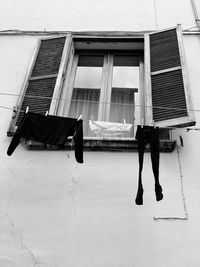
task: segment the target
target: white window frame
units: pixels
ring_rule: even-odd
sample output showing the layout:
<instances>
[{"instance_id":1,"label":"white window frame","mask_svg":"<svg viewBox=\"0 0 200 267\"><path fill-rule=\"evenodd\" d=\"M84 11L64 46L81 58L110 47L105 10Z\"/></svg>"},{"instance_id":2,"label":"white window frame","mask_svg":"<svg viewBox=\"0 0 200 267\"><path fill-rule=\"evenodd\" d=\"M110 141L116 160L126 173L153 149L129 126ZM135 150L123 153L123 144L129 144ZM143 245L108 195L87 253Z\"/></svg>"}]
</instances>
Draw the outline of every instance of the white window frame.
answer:
<instances>
[{"instance_id":1,"label":"white window frame","mask_svg":"<svg viewBox=\"0 0 200 267\"><path fill-rule=\"evenodd\" d=\"M112 86L113 68L114 54L111 52L105 52L105 53L101 55L104 57L103 61L102 72L102 76L100 88L100 95L99 104L98 119L96 120L103 121L109 121L110 111L111 100ZM60 106L59 110L58 115L63 116L68 116L70 108L70 100L72 96L76 74L76 72L78 65L78 59L79 55L75 54L72 61L73 61L71 68L71 74L69 78L66 82L63 88L63 98L67 100L64 105ZM138 92L138 88L131 88L134 92ZM143 76L143 72L141 70L139 74ZM140 56L140 62L142 62L142 58ZM141 76L140 78L141 82L143 79ZM139 64L138 67L140 67Z\"/></svg>"},{"instance_id":2,"label":"white window frame","mask_svg":"<svg viewBox=\"0 0 200 267\"><path fill-rule=\"evenodd\" d=\"M139 65L140 73L139 78L140 106L141 104L140 113L140 123L143 123L147 125L153 125L152 114L151 82L150 78L152 74L150 69L149 37L151 33L146 34L142 33L134 33L129 35L125 32L111 33L102 33L95 34L88 34L82 35L70 34L66 35L66 41L64 47L63 54L61 59L60 66L49 112L49 114L63 116L69 113L70 104L78 61L78 57L75 53L76 49L93 49L126 50L144 50L144 59L141 57ZM187 121L183 118L179 118L172 120L163 122L158 122L156 126L165 127L172 125L187 124L187 123L191 125L195 120L189 90L189 83L186 65L180 26L177 26L177 33L182 65L182 69L184 78L185 92L189 116ZM98 119L103 120L108 120L109 116L109 105L104 105L103 102L108 102L111 96L111 91L106 91L105 88L112 88L106 84L113 82L112 81L112 67L113 57L108 54L108 57L104 59L105 68L102 70L109 73L108 79L103 79L101 86L103 94L101 94L100 98L99 115ZM37 45L37 47L32 58L30 66L27 73L22 88L21 93L24 97L26 91L27 85L31 75L39 48L41 46ZM10 128L10 132L14 132L17 116L12 116L15 117L12 121ZM17 104L17 108L20 109L23 97L20 97ZM43 38L38 41L39 44L43 40L63 37L61 36L57 37L53 37Z\"/></svg>"}]
</instances>

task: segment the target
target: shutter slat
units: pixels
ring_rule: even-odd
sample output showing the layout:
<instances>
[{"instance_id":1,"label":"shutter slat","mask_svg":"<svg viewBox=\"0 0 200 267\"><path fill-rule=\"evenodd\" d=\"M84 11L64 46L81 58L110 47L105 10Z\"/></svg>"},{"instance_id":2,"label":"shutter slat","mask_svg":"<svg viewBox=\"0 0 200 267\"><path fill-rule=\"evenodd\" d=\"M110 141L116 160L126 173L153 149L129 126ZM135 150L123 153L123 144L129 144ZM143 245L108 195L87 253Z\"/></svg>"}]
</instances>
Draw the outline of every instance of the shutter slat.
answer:
<instances>
[{"instance_id":1,"label":"shutter slat","mask_svg":"<svg viewBox=\"0 0 200 267\"><path fill-rule=\"evenodd\" d=\"M149 35L149 51L150 61L148 67L146 69L149 74L149 85L151 92L151 99L147 101L147 109L151 115L148 115L148 120L152 122L153 121L165 126L165 120L168 126L179 125L193 125L195 121L189 120L189 114L187 109L188 103L186 98L185 87L181 57L183 57L183 53L180 49L181 45L179 44L180 36L178 36L178 31L180 35L180 28L175 28L173 29L155 33ZM184 68L184 70L184 76L186 73ZM150 68L150 72L148 71Z\"/></svg>"},{"instance_id":2,"label":"shutter slat","mask_svg":"<svg viewBox=\"0 0 200 267\"><path fill-rule=\"evenodd\" d=\"M44 40L41 41L40 49L32 72L32 77L38 76L58 73L64 45L65 41L65 37L61 37L63 38L56 38L52 39Z\"/></svg>"},{"instance_id":3,"label":"shutter slat","mask_svg":"<svg viewBox=\"0 0 200 267\"><path fill-rule=\"evenodd\" d=\"M158 70L170 68L175 67L180 65L180 59L178 43L176 31L176 29L150 35L150 47L151 67L151 71L158 71Z\"/></svg>"},{"instance_id":4,"label":"shutter slat","mask_svg":"<svg viewBox=\"0 0 200 267\"><path fill-rule=\"evenodd\" d=\"M185 97L183 81L182 74L182 70L175 70L177 71L168 72L152 76L152 94L153 116L155 122L165 119L171 119L179 117L188 116ZM158 108L156 107L166 107L166 109Z\"/></svg>"},{"instance_id":5,"label":"shutter slat","mask_svg":"<svg viewBox=\"0 0 200 267\"><path fill-rule=\"evenodd\" d=\"M29 106L29 111L42 114L44 115L49 109L51 102L51 98L52 98L55 85L56 81L56 78L51 78L49 79L45 79L30 81L21 107L21 110L25 111L27 106ZM24 115L21 111L18 117L16 125L18 125Z\"/></svg>"},{"instance_id":6,"label":"shutter slat","mask_svg":"<svg viewBox=\"0 0 200 267\"><path fill-rule=\"evenodd\" d=\"M27 106L29 107L29 111L37 113L44 114L49 111L53 95L60 66L60 64L64 48L66 37L57 38L42 40L41 41L38 53L29 79L24 97L20 109L25 112ZM23 116L23 112L20 112L15 125L19 125L20 122ZM48 77L44 75L55 75L52 77ZM30 79L35 77L37 79Z\"/></svg>"}]
</instances>

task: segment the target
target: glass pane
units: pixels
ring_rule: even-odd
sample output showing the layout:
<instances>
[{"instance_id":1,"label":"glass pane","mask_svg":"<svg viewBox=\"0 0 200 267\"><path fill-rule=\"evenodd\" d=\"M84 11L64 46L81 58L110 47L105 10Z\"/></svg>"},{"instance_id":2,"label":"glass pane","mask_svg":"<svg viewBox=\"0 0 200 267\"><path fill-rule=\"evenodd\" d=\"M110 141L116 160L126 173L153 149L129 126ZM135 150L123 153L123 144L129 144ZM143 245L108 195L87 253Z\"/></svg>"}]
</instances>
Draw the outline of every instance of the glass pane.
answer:
<instances>
[{"instance_id":1,"label":"glass pane","mask_svg":"<svg viewBox=\"0 0 200 267\"><path fill-rule=\"evenodd\" d=\"M76 74L75 82L74 87L77 88L89 88L100 89L101 82L102 68L103 67L88 67L78 66Z\"/></svg>"},{"instance_id":2,"label":"glass pane","mask_svg":"<svg viewBox=\"0 0 200 267\"><path fill-rule=\"evenodd\" d=\"M98 110L100 94L100 90L84 89L80 89L74 88L71 102L69 116L77 118L82 114L84 120L85 119L95 119L96 121L98 114Z\"/></svg>"},{"instance_id":3,"label":"glass pane","mask_svg":"<svg viewBox=\"0 0 200 267\"><path fill-rule=\"evenodd\" d=\"M139 76L139 68L138 63L134 57L133 58L125 56L123 58L122 56L118 57L115 56L113 70L112 90L111 95L111 100L109 120L112 122L125 123L133 124L131 133L125 135L122 137L134 137L135 110L135 99L138 103L138 98Z\"/></svg>"},{"instance_id":4,"label":"glass pane","mask_svg":"<svg viewBox=\"0 0 200 267\"><path fill-rule=\"evenodd\" d=\"M94 135L89 132L89 121L90 119L94 120L98 120L98 115L100 95L101 81L103 61L103 56L101 57L84 56L84 57L80 56L75 79L71 102L70 104L69 117L78 118L82 113L83 122L83 126L84 136L89 136Z\"/></svg>"},{"instance_id":5,"label":"glass pane","mask_svg":"<svg viewBox=\"0 0 200 267\"><path fill-rule=\"evenodd\" d=\"M111 100L110 113L110 117L109 121L114 122L122 123L125 121L124 120L128 123L133 124L134 122L134 91L130 89L124 89L114 88L112 89Z\"/></svg>"},{"instance_id":6,"label":"glass pane","mask_svg":"<svg viewBox=\"0 0 200 267\"><path fill-rule=\"evenodd\" d=\"M124 88L125 89L116 88L112 88L111 99L110 110L110 114L109 121L113 122L122 123L134 124L134 92L133 90ZM133 137L134 133L134 128L132 125L131 131L128 133L122 133L124 134L120 137Z\"/></svg>"},{"instance_id":7,"label":"glass pane","mask_svg":"<svg viewBox=\"0 0 200 267\"><path fill-rule=\"evenodd\" d=\"M83 124L83 128L84 136L91 136L91 133L89 133L89 124L88 119L97 120L98 116L99 102L100 94L100 90L86 89L80 89L74 88L71 102L70 106L69 117L76 118L78 118L82 113Z\"/></svg>"},{"instance_id":8,"label":"glass pane","mask_svg":"<svg viewBox=\"0 0 200 267\"><path fill-rule=\"evenodd\" d=\"M139 67L129 66L114 66L113 69L113 82L112 86L114 87L133 88L138 88L139 84L139 78L138 80L139 74Z\"/></svg>"}]
</instances>

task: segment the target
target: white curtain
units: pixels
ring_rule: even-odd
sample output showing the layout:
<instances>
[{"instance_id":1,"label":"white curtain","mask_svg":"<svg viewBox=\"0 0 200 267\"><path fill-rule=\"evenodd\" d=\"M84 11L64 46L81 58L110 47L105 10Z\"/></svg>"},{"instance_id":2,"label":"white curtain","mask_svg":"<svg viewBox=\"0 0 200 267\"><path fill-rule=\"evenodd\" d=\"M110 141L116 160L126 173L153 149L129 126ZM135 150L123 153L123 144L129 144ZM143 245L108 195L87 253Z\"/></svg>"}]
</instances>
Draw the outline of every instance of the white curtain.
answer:
<instances>
[{"instance_id":1,"label":"white curtain","mask_svg":"<svg viewBox=\"0 0 200 267\"><path fill-rule=\"evenodd\" d=\"M99 102L100 94L100 90L96 89L90 89L74 88L71 102L70 106L69 117L76 118L78 118L82 113L83 124L83 128L84 136L96 136L91 132L89 128L89 120L97 120L98 116Z\"/></svg>"},{"instance_id":2,"label":"white curtain","mask_svg":"<svg viewBox=\"0 0 200 267\"><path fill-rule=\"evenodd\" d=\"M70 107L69 117L78 118L82 113L84 137L96 136L95 133L90 130L89 124L89 120L96 121L98 120L98 116L100 93L100 89L92 89L74 88L71 102ZM110 115L109 120L110 122L123 123L125 122L129 124L134 124L134 93L129 89L113 88L112 91L110 107ZM133 137L134 125L129 133L124 133L121 137Z\"/></svg>"},{"instance_id":3,"label":"white curtain","mask_svg":"<svg viewBox=\"0 0 200 267\"><path fill-rule=\"evenodd\" d=\"M111 137L111 138L115 137L120 138L124 136L126 136L126 134L129 134L132 128L132 124L122 123L111 122L105 121L91 121L90 119L89 124L90 128L97 136L102 137Z\"/></svg>"},{"instance_id":4,"label":"white curtain","mask_svg":"<svg viewBox=\"0 0 200 267\"><path fill-rule=\"evenodd\" d=\"M123 123L125 118L127 123L134 123L134 93L130 90L126 89L114 88L112 90L111 100L110 113L110 117L109 121Z\"/></svg>"},{"instance_id":5,"label":"white curtain","mask_svg":"<svg viewBox=\"0 0 200 267\"><path fill-rule=\"evenodd\" d=\"M133 137L134 127L134 92L130 89L112 88L111 100L109 121L113 122L122 123L127 122L125 123L133 124L132 129L128 136L126 135L123 137Z\"/></svg>"}]
</instances>

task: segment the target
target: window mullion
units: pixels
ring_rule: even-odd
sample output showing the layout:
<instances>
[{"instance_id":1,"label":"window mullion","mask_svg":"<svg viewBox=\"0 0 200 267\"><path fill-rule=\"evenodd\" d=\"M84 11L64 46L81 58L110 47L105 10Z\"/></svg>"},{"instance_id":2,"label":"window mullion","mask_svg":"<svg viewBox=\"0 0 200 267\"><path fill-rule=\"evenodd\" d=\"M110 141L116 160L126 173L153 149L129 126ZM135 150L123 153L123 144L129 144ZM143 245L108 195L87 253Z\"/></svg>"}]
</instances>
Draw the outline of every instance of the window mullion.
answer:
<instances>
[{"instance_id":1,"label":"window mullion","mask_svg":"<svg viewBox=\"0 0 200 267\"><path fill-rule=\"evenodd\" d=\"M100 98L99 109L98 116L98 120L104 120L105 108L106 96L107 80L108 64L108 55L106 54L105 53L104 58L102 73L101 83Z\"/></svg>"},{"instance_id":2,"label":"window mullion","mask_svg":"<svg viewBox=\"0 0 200 267\"><path fill-rule=\"evenodd\" d=\"M144 100L145 110L144 108L145 113L144 120L144 124L151 125L153 119L152 116L152 92L151 79L150 72L151 74L150 65L150 46L149 35L147 34L145 34L144 52L145 58L144 62L145 68L145 81L144 96Z\"/></svg>"},{"instance_id":3,"label":"window mullion","mask_svg":"<svg viewBox=\"0 0 200 267\"><path fill-rule=\"evenodd\" d=\"M144 123L145 119L145 94L144 89L145 91L144 82L144 61L141 57L140 59L139 66L139 107L136 107L137 110L138 108L138 112L140 115L140 122L141 124Z\"/></svg>"},{"instance_id":4,"label":"window mullion","mask_svg":"<svg viewBox=\"0 0 200 267\"><path fill-rule=\"evenodd\" d=\"M66 83L65 83L63 92L65 92L62 97L64 104L64 108L62 112L60 113L64 114L68 114L66 115L68 116L70 108L71 101L74 85L76 74L78 63L78 59L79 57L76 53L73 58L73 61L72 66L70 72L70 78L68 79L66 79Z\"/></svg>"},{"instance_id":5,"label":"window mullion","mask_svg":"<svg viewBox=\"0 0 200 267\"><path fill-rule=\"evenodd\" d=\"M108 56L108 61L107 78L107 84L106 93L105 102L106 102L104 115L104 119L105 121L109 121L110 109L111 98L112 88L113 72L113 67L114 55L109 53Z\"/></svg>"}]
</instances>

